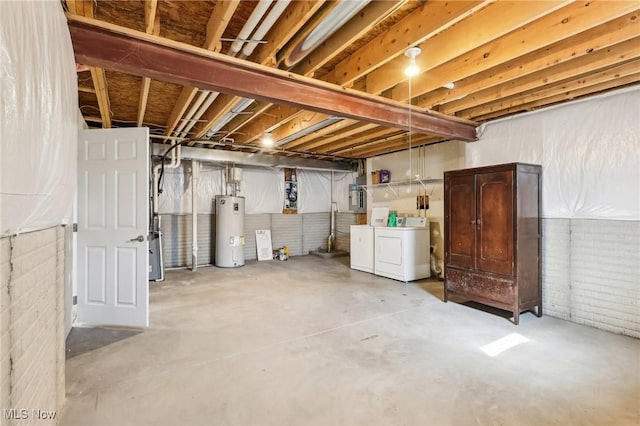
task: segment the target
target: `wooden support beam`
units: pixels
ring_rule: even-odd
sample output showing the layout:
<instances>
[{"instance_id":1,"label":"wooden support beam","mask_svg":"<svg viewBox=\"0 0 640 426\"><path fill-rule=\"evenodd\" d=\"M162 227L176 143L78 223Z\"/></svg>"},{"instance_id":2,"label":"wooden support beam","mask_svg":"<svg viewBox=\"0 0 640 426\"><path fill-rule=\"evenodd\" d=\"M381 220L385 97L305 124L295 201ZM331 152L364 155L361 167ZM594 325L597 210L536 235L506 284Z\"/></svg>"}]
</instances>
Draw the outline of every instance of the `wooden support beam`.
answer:
<instances>
[{"instance_id":1,"label":"wooden support beam","mask_svg":"<svg viewBox=\"0 0 640 426\"><path fill-rule=\"evenodd\" d=\"M219 54L180 43L169 41L124 28L72 17L69 26L76 56L79 61L130 74L149 77L173 83L277 103L406 130L409 130L409 113L406 104L355 91ZM411 113L412 128L415 132L470 141L476 138L475 123L428 111L413 109ZM93 48L97 42L102 49Z\"/></svg>"},{"instance_id":2,"label":"wooden support beam","mask_svg":"<svg viewBox=\"0 0 640 426\"><path fill-rule=\"evenodd\" d=\"M90 70L95 90L103 126L103 128L111 128L111 115L110 106L106 83L106 78L104 69L99 67L90 66Z\"/></svg>"},{"instance_id":3,"label":"wooden support beam","mask_svg":"<svg viewBox=\"0 0 640 426\"><path fill-rule=\"evenodd\" d=\"M232 17L240 3L240 0L229 0L225 1L218 1L214 7L209 19L207 26L207 31L205 43L203 47L208 50L219 52L221 51L222 44L220 40Z\"/></svg>"},{"instance_id":4,"label":"wooden support beam","mask_svg":"<svg viewBox=\"0 0 640 426\"><path fill-rule=\"evenodd\" d=\"M160 17L157 11L157 0L145 0L145 32L148 34L159 35L160 31ZM151 79L147 77L142 78L137 118L137 126L141 127L143 123L146 110Z\"/></svg>"},{"instance_id":5,"label":"wooden support beam","mask_svg":"<svg viewBox=\"0 0 640 426\"><path fill-rule=\"evenodd\" d=\"M69 27L77 61L95 66L100 66L129 74L145 76L173 83L291 106L407 130L409 129L409 115L405 104L292 74L194 47L93 20L70 18ZM419 133L471 141L476 139L475 123L428 111L414 110L411 115L412 130Z\"/></svg>"}]
</instances>

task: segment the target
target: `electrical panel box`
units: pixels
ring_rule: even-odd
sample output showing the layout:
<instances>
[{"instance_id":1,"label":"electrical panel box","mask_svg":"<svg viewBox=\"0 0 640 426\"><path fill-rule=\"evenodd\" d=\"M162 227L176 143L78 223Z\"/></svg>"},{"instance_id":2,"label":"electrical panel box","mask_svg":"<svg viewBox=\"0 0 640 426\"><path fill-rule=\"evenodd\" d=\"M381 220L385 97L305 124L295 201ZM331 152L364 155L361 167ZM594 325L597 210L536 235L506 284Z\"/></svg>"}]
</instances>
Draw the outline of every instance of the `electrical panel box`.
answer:
<instances>
[{"instance_id":1,"label":"electrical panel box","mask_svg":"<svg viewBox=\"0 0 640 426\"><path fill-rule=\"evenodd\" d=\"M356 183L350 185L349 192L349 210L355 213L367 213L367 194L363 186L366 185L367 176L363 175L356 178Z\"/></svg>"}]
</instances>

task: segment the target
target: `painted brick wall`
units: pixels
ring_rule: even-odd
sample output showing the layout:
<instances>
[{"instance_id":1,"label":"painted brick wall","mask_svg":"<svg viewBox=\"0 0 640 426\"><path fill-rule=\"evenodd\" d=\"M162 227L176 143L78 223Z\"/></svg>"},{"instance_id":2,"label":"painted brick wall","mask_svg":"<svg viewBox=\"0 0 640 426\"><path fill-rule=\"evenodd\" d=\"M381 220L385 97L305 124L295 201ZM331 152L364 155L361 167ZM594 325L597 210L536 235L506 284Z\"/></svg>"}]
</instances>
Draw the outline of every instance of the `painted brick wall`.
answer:
<instances>
[{"instance_id":1,"label":"painted brick wall","mask_svg":"<svg viewBox=\"0 0 640 426\"><path fill-rule=\"evenodd\" d=\"M545 314L613 332L640 338L640 221L591 220L578 219L543 219L544 240L543 251L543 310Z\"/></svg>"},{"instance_id":2,"label":"painted brick wall","mask_svg":"<svg viewBox=\"0 0 640 426\"><path fill-rule=\"evenodd\" d=\"M571 231L571 279L572 321L635 337L640 337L640 221L589 220L572 220Z\"/></svg>"},{"instance_id":3,"label":"painted brick wall","mask_svg":"<svg viewBox=\"0 0 640 426\"><path fill-rule=\"evenodd\" d=\"M0 245L0 414L3 424L37 425L55 424L55 419L42 417L51 412L58 412L64 403L65 321L64 287L65 283L65 250L66 240L69 236L64 227L58 227L1 239ZM19 410L12 413L21 420L7 419L12 416L7 410Z\"/></svg>"},{"instance_id":4,"label":"painted brick wall","mask_svg":"<svg viewBox=\"0 0 640 426\"><path fill-rule=\"evenodd\" d=\"M571 219L543 219L542 276L543 312L547 315L567 320L571 318L571 280L571 264L570 260L571 246Z\"/></svg>"}]
</instances>

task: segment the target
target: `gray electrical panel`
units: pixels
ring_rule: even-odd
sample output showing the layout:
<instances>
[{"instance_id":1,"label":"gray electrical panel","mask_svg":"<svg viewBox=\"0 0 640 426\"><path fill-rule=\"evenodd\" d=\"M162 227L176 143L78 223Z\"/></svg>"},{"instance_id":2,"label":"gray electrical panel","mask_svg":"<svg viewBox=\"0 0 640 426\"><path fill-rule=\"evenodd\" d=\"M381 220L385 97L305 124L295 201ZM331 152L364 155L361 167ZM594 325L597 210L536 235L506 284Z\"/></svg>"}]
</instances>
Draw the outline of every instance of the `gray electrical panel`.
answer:
<instances>
[{"instance_id":1,"label":"gray electrical panel","mask_svg":"<svg viewBox=\"0 0 640 426\"><path fill-rule=\"evenodd\" d=\"M367 177L366 175L356 177L356 183L350 185L349 192L349 210L355 213L367 213L367 194L365 189Z\"/></svg>"}]
</instances>

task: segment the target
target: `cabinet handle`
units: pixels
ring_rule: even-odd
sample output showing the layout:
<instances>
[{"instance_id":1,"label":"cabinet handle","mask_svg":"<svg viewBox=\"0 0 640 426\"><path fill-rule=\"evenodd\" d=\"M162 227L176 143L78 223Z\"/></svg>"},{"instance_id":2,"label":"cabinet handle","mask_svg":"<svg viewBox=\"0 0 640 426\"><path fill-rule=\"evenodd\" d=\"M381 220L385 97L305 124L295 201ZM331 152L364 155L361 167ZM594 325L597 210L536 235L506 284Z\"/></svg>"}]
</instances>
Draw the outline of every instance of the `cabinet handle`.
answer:
<instances>
[{"instance_id":1,"label":"cabinet handle","mask_svg":"<svg viewBox=\"0 0 640 426\"><path fill-rule=\"evenodd\" d=\"M472 219L471 224L475 224L476 222L477 221L473 220Z\"/></svg>"}]
</instances>

